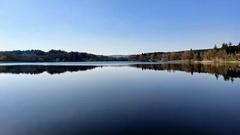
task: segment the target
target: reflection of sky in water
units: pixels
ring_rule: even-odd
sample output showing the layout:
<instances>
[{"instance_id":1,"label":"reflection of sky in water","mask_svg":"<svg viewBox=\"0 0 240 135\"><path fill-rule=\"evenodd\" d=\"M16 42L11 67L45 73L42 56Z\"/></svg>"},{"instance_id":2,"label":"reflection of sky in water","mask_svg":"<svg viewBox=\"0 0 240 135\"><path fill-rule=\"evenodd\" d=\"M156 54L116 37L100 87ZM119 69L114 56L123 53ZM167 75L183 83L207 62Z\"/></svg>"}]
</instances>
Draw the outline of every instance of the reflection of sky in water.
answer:
<instances>
[{"instance_id":1,"label":"reflection of sky in water","mask_svg":"<svg viewBox=\"0 0 240 135\"><path fill-rule=\"evenodd\" d=\"M130 67L104 67L82 72L66 72L62 74L51 75L45 72L37 75L20 74L22 75L10 74L0 74L0 133L6 135L24 135L29 134L33 135L74 134L94 135L105 134L149 134L153 133L174 134L178 133L187 134L194 134L198 133L205 134L215 134L240 133L239 126L240 100L239 96L240 80L236 79L233 83L224 81L222 77L216 80L215 76L206 74L196 74L192 75L188 73L178 71L169 73L165 71L143 70L145 71Z\"/></svg>"}]
</instances>

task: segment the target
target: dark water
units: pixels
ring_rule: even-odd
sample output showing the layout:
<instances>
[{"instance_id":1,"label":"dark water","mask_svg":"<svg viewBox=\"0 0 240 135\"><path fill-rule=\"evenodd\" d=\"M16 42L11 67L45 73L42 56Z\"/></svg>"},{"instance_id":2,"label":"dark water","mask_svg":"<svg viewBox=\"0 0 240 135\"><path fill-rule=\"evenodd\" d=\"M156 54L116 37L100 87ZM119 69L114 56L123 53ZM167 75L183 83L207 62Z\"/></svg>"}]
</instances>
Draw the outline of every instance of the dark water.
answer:
<instances>
[{"instance_id":1,"label":"dark water","mask_svg":"<svg viewBox=\"0 0 240 135\"><path fill-rule=\"evenodd\" d=\"M156 64L150 63L58 63L52 64L48 63L12 64L0 64L0 134L3 135L162 135L240 135L240 65L236 64L226 65L200 64L160 63Z\"/></svg>"}]
</instances>

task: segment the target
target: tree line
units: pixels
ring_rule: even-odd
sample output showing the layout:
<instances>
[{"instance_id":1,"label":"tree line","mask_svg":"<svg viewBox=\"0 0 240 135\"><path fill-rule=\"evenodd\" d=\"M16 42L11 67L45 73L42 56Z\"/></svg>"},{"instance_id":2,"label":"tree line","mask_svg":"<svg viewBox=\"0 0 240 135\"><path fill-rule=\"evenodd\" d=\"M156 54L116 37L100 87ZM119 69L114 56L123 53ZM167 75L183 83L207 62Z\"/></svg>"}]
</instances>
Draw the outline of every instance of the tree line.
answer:
<instances>
[{"instance_id":1,"label":"tree line","mask_svg":"<svg viewBox=\"0 0 240 135\"><path fill-rule=\"evenodd\" d=\"M91 61L111 61L128 60L125 58L118 57L118 58L107 56L91 54L87 53L75 52L68 52L60 50L51 50L47 52L46 52L39 50L32 50L22 51L19 50L15 51L4 51L0 52L0 61L5 62L72 62Z\"/></svg>"},{"instance_id":2,"label":"tree line","mask_svg":"<svg viewBox=\"0 0 240 135\"><path fill-rule=\"evenodd\" d=\"M223 43L221 47L220 48L216 45L211 49L192 50L192 49L184 51L174 52L163 52L145 53L137 55L133 55L129 56L129 61L240 61L240 42L238 45L234 45L230 42L231 43Z\"/></svg>"},{"instance_id":3,"label":"tree line","mask_svg":"<svg viewBox=\"0 0 240 135\"><path fill-rule=\"evenodd\" d=\"M91 54L83 52L68 52L61 50L51 50L47 52L46 52L39 50L33 50L19 51L21 50L13 51L0 51L0 62L71 62L94 61L153 61L151 62L160 61L240 61L240 42L238 45L234 45L230 42L231 43L223 43L221 47L217 47L217 45L216 45L211 49L192 50L192 49L184 51L174 52L164 52L144 53L136 55L122 56L119 57L99 55Z\"/></svg>"}]
</instances>

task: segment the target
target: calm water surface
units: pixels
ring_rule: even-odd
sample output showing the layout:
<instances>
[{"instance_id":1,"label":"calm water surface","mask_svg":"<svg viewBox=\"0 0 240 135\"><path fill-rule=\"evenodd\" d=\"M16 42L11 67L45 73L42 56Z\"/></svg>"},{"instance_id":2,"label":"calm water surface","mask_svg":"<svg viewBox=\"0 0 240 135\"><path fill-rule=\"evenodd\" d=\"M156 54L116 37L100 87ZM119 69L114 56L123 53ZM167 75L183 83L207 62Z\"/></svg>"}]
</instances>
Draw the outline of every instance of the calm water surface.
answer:
<instances>
[{"instance_id":1,"label":"calm water surface","mask_svg":"<svg viewBox=\"0 0 240 135\"><path fill-rule=\"evenodd\" d=\"M185 64L177 63L103 63L18 63L0 64L0 134L3 135L161 135L240 135L240 65Z\"/></svg>"}]
</instances>

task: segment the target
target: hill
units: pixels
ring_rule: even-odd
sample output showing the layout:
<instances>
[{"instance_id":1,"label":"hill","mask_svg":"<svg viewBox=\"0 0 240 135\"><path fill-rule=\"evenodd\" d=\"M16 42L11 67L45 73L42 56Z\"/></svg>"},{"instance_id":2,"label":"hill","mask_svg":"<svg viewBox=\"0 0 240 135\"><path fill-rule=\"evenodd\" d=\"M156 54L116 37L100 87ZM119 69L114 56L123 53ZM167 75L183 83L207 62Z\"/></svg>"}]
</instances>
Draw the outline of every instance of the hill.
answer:
<instances>
[{"instance_id":1,"label":"hill","mask_svg":"<svg viewBox=\"0 0 240 135\"><path fill-rule=\"evenodd\" d=\"M72 62L91 61L110 61L127 60L127 58L123 58L119 57L118 58L107 56L91 54L87 53L73 52L68 52L60 50L51 50L47 52L46 52L39 50L30 50L22 51L18 50L16 51L4 51L0 52L0 61L5 62Z\"/></svg>"},{"instance_id":2,"label":"hill","mask_svg":"<svg viewBox=\"0 0 240 135\"><path fill-rule=\"evenodd\" d=\"M0 51L0 61L3 62L72 62L95 61L149 61L153 62L158 61L213 61L217 62L226 61L240 61L240 43L237 45L232 45L232 43L223 43L219 49L216 45L211 49L190 50L174 52L161 52L145 53L134 55L116 55L108 56L91 54L83 52L68 52L61 50L51 50L46 52L39 50L33 50L19 51L21 50L13 51Z\"/></svg>"},{"instance_id":3,"label":"hill","mask_svg":"<svg viewBox=\"0 0 240 135\"><path fill-rule=\"evenodd\" d=\"M137 55L132 55L128 57L129 61L217 61L215 62L224 61L240 61L240 43L237 45L232 45L232 43L223 43L221 48L219 48L215 45L213 49L209 49L193 50L192 49L184 51L174 52L163 52L145 53Z\"/></svg>"}]
</instances>

